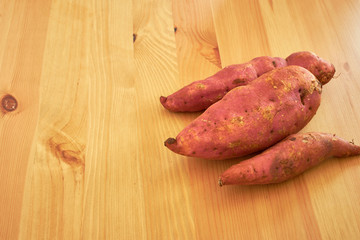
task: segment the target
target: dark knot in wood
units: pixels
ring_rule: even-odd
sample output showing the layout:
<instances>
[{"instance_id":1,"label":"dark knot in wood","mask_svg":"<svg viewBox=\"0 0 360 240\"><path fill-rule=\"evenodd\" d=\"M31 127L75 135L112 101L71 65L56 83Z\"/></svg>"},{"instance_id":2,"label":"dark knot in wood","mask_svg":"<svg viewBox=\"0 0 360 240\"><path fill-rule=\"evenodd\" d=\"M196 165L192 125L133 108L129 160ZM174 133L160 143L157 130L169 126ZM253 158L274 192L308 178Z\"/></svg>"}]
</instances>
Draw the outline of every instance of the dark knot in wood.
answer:
<instances>
[{"instance_id":1,"label":"dark knot in wood","mask_svg":"<svg viewBox=\"0 0 360 240\"><path fill-rule=\"evenodd\" d=\"M6 95L2 98L1 103L1 105L4 110L8 112L10 112L16 110L18 105L17 100L11 95Z\"/></svg>"}]
</instances>

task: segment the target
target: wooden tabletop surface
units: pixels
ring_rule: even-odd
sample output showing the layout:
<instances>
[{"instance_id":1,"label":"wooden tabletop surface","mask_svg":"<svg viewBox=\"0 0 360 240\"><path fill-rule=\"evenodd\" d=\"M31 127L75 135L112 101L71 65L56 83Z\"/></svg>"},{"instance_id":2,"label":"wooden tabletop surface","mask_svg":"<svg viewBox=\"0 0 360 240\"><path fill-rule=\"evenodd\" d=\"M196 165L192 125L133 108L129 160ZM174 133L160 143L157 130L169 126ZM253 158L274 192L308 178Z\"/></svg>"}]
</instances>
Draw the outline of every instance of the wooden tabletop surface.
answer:
<instances>
[{"instance_id":1,"label":"wooden tabletop surface","mask_svg":"<svg viewBox=\"0 0 360 240\"><path fill-rule=\"evenodd\" d=\"M173 113L164 109L158 100L161 95L168 95L190 82L208 77L229 64L246 62L255 57L264 55L286 57L296 51L311 51L332 62L336 68L335 78L323 88L322 103L315 116L302 132L312 131L329 132L360 145L360 0L314 0L188 0L10 0L0 2L0 96L2 102L0 116L0 239L360 239L360 157L329 160L294 179L281 184L258 186L218 186L217 181L220 173L240 160L212 161L181 156L169 151L164 145L164 140L175 135L201 113Z\"/></svg>"}]
</instances>

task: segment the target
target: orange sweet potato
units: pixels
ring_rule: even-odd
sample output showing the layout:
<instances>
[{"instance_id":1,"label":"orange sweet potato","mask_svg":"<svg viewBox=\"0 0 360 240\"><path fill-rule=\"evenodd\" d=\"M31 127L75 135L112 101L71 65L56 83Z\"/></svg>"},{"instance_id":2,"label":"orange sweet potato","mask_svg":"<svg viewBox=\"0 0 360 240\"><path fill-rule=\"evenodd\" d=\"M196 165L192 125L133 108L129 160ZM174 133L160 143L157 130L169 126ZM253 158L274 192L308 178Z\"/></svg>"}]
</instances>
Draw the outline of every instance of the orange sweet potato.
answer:
<instances>
[{"instance_id":1,"label":"orange sweet potato","mask_svg":"<svg viewBox=\"0 0 360 240\"><path fill-rule=\"evenodd\" d=\"M161 104L167 109L174 112L192 112L204 110L214 103L222 99L227 92L236 87L246 85L263 74L277 68L289 65L297 65L306 68L316 76L322 84L326 84L333 76L335 72L334 66L311 52L298 52L290 55L286 60L278 57L272 58L273 57L264 56L255 58L248 62L243 64L237 64L228 66L218 72L214 75L202 80L196 81L184 87L167 97L161 96L160 99Z\"/></svg>"},{"instance_id":2,"label":"orange sweet potato","mask_svg":"<svg viewBox=\"0 0 360 240\"><path fill-rule=\"evenodd\" d=\"M333 157L347 157L356 155L360 155L360 146L353 144L331 134L323 133L316 133L312 133L294 134L289 136L285 139L264 151L260 154L234 165L228 169L219 177L219 186L234 184L243 185L266 184L283 182L296 176L313 167L326 159Z\"/></svg>"},{"instance_id":3,"label":"orange sweet potato","mask_svg":"<svg viewBox=\"0 0 360 240\"><path fill-rule=\"evenodd\" d=\"M208 159L225 159L243 156L265 149L286 137L301 130L314 116L320 104L322 86L312 73L304 68L297 66L289 66L282 68L278 68L264 74L247 85L234 88L219 101L211 106L207 110L194 120L178 134L176 138L168 138L164 145L174 152L183 155Z\"/></svg>"}]
</instances>

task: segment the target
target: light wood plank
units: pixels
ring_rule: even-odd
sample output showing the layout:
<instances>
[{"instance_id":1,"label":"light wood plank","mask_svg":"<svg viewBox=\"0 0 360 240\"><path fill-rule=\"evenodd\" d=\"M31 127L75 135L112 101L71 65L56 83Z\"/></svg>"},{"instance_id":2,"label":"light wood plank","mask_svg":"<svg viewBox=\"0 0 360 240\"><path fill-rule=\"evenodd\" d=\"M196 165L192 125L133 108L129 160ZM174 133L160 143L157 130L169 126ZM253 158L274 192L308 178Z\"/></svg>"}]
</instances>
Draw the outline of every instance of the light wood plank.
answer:
<instances>
[{"instance_id":1,"label":"light wood plank","mask_svg":"<svg viewBox=\"0 0 360 240\"><path fill-rule=\"evenodd\" d=\"M84 212L82 220L82 238L87 239L143 239L146 233L144 214L144 201L139 172L139 165L137 147L139 143L137 124L137 101L135 89L135 85L132 34L132 1L95 1L86 1L91 15L89 44L88 61L89 100L88 104L89 114L89 121L84 182Z\"/></svg>"},{"instance_id":2,"label":"light wood plank","mask_svg":"<svg viewBox=\"0 0 360 240\"><path fill-rule=\"evenodd\" d=\"M0 32L1 36L0 45L0 102L8 94L12 95L17 102L17 108L13 111L7 111L0 105L0 174L1 178L0 185L0 210L2 217L0 217L0 239L16 239L19 234L19 226L22 206L23 193L30 151L38 119L39 97L39 86L42 67L43 51L45 43L49 14L50 2L34 1L30 2L26 1L1 1L0 6Z\"/></svg>"},{"instance_id":3,"label":"light wood plank","mask_svg":"<svg viewBox=\"0 0 360 240\"><path fill-rule=\"evenodd\" d=\"M215 30L211 10L210 1L206 0L184 2L184 1L173 0L172 6L174 23L174 30L176 38L177 54L179 73L181 86L188 84L193 81L205 78L218 71L221 67L221 62Z\"/></svg>"},{"instance_id":4,"label":"light wood plank","mask_svg":"<svg viewBox=\"0 0 360 240\"><path fill-rule=\"evenodd\" d=\"M89 30L88 32L89 10L83 1L52 1L46 45L44 52L44 58L40 89L40 109L38 126L27 180L28 184L25 190L24 205L20 235L20 239L48 239L52 238L65 239L79 239L82 223L83 207L85 154L88 126L88 85L86 59L88 48Z\"/></svg>"},{"instance_id":5,"label":"light wood plank","mask_svg":"<svg viewBox=\"0 0 360 240\"><path fill-rule=\"evenodd\" d=\"M246 3L238 1L228 0L211 0L212 11L214 17L214 21L220 52L222 67L232 64L246 62L255 57L265 55L271 55L269 42L266 33L263 17L260 10L261 1L249 1ZM262 4L266 4L263 1Z\"/></svg>"},{"instance_id":6,"label":"light wood plank","mask_svg":"<svg viewBox=\"0 0 360 240\"><path fill-rule=\"evenodd\" d=\"M162 107L159 100L160 96L173 91L180 85L179 80L175 41L175 36L172 18L172 6L170 1L158 0L146 1L133 1L134 32L137 36L134 45L134 53L136 72L136 90L138 102L137 109L137 125L139 140L137 151L143 191L146 227L148 231L146 236L152 239L193 239L195 235L194 222L191 201L189 194L190 185L187 176L188 168L186 162L179 156L170 152L164 147L163 143L170 134L166 129L171 129L173 133L182 128L182 122L186 116L179 116L169 112Z\"/></svg>"}]
</instances>

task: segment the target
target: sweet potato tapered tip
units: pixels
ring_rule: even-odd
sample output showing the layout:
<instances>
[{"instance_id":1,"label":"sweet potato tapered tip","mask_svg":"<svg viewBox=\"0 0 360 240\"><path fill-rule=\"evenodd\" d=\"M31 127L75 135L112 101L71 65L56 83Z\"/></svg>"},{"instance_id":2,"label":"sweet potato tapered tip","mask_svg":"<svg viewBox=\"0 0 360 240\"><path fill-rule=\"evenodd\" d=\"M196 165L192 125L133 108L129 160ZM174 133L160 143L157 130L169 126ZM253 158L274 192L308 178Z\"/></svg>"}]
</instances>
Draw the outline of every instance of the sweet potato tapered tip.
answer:
<instances>
[{"instance_id":1,"label":"sweet potato tapered tip","mask_svg":"<svg viewBox=\"0 0 360 240\"><path fill-rule=\"evenodd\" d=\"M168 97L161 96L160 99L161 104L164 104L166 102L167 98Z\"/></svg>"},{"instance_id":2,"label":"sweet potato tapered tip","mask_svg":"<svg viewBox=\"0 0 360 240\"><path fill-rule=\"evenodd\" d=\"M160 102L163 103L165 103L167 99L167 97L161 96L160 98Z\"/></svg>"}]
</instances>

